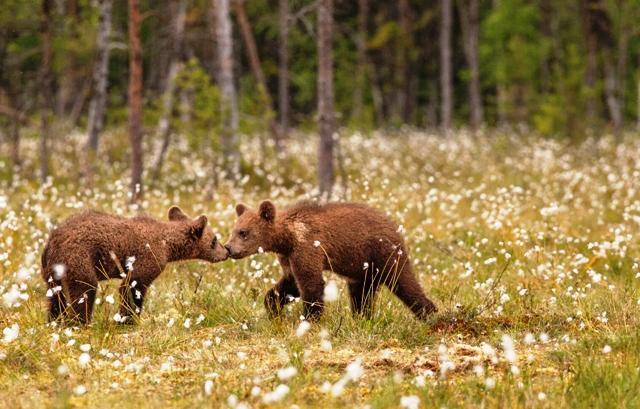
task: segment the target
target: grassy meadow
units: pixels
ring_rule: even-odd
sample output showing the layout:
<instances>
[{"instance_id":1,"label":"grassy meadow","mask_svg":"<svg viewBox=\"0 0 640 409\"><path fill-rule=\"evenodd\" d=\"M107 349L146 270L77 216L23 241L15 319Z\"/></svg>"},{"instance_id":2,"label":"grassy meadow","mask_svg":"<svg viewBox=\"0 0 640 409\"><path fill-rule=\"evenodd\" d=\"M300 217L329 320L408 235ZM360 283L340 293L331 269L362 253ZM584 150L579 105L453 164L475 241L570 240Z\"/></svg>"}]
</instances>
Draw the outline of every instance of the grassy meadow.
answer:
<instances>
[{"instance_id":1,"label":"grassy meadow","mask_svg":"<svg viewBox=\"0 0 640 409\"><path fill-rule=\"evenodd\" d=\"M184 142L171 148L161 181L147 188L139 209L127 204L128 172L126 132L115 130L105 136L94 187L80 180L82 135L69 136L73 142L55 145L52 167L56 177L41 185L34 176L37 168L37 140L25 140L23 168L14 174L6 156L0 156L0 384L0 406L10 408L69 407L178 407L375 408L460 407L589 408L640 407L640 140L630 137L619 143L608 137L573 144L506 133L474 136L460 131L448 138L422 133L372 134L344 133L340 142L342 162L334 199L363 202L386 211L403 229L420 282L441 310L427 322L417 322L406 308L385 289L378 298L373 320L351 317L344 282L330 273L325 280L336 280L341 296L329 305L319 323L301 326L299 301L290 304L281 320L269 321L262 305L263 295L281 275L275 254L261 254L239 261L229 260L215 265L198 262L170 264L148 293L139 326L122 326L112 319L118 307L117 281L100 283L93 323L81 329L45 323L46 289L39 272L40 255L50 229L72 213L89 208L126 215L142 212L165 219L169 206L178 204L190 215L207 214L214 230L225 241L235 220L234 206L239 200L252 206L269 197L279 207L314 194L317 144L313 136L295 135L288 143L286 156L277 160L268 148L265 156L258 140L242 142L244 180L228 183L208 149Z\"/></svg>"}]
</instances>

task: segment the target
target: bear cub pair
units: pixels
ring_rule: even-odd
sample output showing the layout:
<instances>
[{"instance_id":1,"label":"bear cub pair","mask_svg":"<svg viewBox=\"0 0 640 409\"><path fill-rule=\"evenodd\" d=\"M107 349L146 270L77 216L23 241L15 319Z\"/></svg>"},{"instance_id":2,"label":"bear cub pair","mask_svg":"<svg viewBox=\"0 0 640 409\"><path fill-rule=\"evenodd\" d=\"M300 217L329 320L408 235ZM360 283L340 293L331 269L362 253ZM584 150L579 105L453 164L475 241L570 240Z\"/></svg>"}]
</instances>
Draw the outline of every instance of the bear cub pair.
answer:
<instances>
[{"instance_id":1,"label":"bear cub pair","mask_svg":"<svg viewBox=\"0 0 640 409\"><path fill-rule=\"evenodd\" d=\"M49 299L49 320L56 320L63 314L82 323L88 323L91 319L98 281L121 277L120 295L121 299L120 313L122 323L133 322L133 317L139 316L148 287L160 274L168 262L191 259L198 259L210 262L224 261L228 256L227 251L219 242L209 226L206 216L190 219L177 207L172 207L167 214L169 221L165 222L145 216L125 218L93 211L87 211L71 217L52 231L42 256L42 275L48 287L47 295Z\"/></svg>"},{"instance_id":2,"label":"bear cub pair","mask_svg":"<svg viewBox=\"0 0 640 409\"><path fill-rule=\"evenodd\" d=\"M239 204L235 207L238 218L228 243L223 247L208 226L206 216L190 219L177 207L170 208L167 223L143 215L128 219L89 210L70 218L52 232L42 256L42 275L48 286L49 320L55 320L64 313L83 323L91 321L98 281L121 277L120 295L121 301L120 313L122 322L130 322L140 314L147 289L160 274L168 262L191 259L199 259L211 262L223 261L229 256L237 260L264 251L276 253L282 268L282 278L266 294L264 304L271 317L278 315L286 303L297 297L302 298L304 314L308 319L317 319L323 311L324 282L322 272L329 269L347 280L352 313L371 317L377 291L384 284L421 320L436 310L436 306L425 295L413 272L404 241L395 224L379 211L361 204L335 203L322 205L311 202L301 202L277 214L275 207L270 201L263 201L256 211Z\"/></svg>"}]
</instances>

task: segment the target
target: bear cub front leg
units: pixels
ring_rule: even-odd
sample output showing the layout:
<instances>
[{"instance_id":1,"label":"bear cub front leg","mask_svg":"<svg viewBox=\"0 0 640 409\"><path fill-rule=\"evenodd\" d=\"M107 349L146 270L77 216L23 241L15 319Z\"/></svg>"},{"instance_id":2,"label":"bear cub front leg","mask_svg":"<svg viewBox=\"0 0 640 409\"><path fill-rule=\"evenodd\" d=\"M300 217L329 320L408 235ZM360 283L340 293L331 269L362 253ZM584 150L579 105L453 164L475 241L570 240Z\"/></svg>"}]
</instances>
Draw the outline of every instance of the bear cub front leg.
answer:
<instances>
[{"instance_id":1,"label":"bear cub front leg","mask_svg":"<svg viewBox=\"0 0 640 409\"><path fill-rule=\"evenodd\" d=\"M283 271L283 275L279 281L265 294L264 304L270 318L274 318L280 314L284 306L289 303L295 298L300 297L300 293L291 269L289 258L282 256L278 256L281 267Z\"/></svg>"},{"instance_id":2,"label":"bear cub front leg","mask_svg":"<svg viewBox=\"0 0 640 409\"><path fill-rule=\"evenodd\" d=\"M299 289L303 305L303 315L308 320L318 320L322 314L324 309L324 304L323 300L325 283L322 274L322 269L317 267L322 265L321 263L315 263L316 267L313 267L313 263L307 263L303 260L292 260L291 265L292 271Z\"/></svg>"}]
</instances>

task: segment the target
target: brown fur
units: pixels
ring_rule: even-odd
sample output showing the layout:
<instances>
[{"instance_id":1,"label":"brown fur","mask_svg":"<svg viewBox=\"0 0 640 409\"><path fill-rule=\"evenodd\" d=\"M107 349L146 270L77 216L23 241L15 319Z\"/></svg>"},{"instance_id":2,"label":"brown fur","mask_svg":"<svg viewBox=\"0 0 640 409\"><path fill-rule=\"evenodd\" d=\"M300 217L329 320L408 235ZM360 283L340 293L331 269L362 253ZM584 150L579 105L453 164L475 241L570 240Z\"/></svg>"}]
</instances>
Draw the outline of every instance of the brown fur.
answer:
<instances>
[{"instance_id":1,"label":"brown fur","mask_svg":"<svg viewBox=\"0 0 640 409\"><path fill-rule=\"evenodd\" d=\"M413 272L403 238L398 232L397 226L380 212L364 205L350 203L321 205L311 202L301 202L277 214L274 206L269 200L261 203L259 210L252 210L240 203L236 207L238 218L229 241L225 246L232 257L238 259L257 253L260 247L265 251L277 253L283 272L282 278L265 296L265 306L271 315L277 315L284 305L294 297L301 297L304 303L304 315L309 318L317 318L323 311L324 281L322 275L322 270L332 270L347 280L352 311L370 318L375 295L380 286L385 285L421 319L436 311L436 307L425 295ZM319 247L313 244L319 240Z\"/></svg>"},{"instance_id":2,"label":"brown fur","mask_svg":"<svg viewBox=\"0 0 640 409\"><path fill-rule=\"evenodd\" d=\"M199 259L212 262L225 260L228 256L226 249L220 244L208 224L205 215L191 220L177 207L172 207L168 214L169 221L165 222L145 216L125 218L93 211L88 211L72 216L52 231L42 256L42 275L49 289L49 320L55 320L64 312L83 323L88 323L91 319L98 281L115 278L123 278L120 288L121 302L120 314L124 317L138 317L141 311L144 297L149 286L160 274L168 262L190 259ZM128 257L136 257L131 269L127 268ZM64 269L63 277L57 277L56 270Z\"/></svg>"}]
</instances>

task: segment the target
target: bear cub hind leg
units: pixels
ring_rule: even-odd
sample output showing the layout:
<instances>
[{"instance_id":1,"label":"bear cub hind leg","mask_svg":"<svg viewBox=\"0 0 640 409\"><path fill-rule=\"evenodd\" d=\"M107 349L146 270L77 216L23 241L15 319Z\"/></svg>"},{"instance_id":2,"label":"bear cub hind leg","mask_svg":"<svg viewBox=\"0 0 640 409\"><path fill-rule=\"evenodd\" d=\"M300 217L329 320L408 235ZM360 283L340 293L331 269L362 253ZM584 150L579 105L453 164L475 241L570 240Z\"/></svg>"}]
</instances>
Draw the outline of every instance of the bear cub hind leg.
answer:
<instances>
[{"instance_id":1,"label":"bear cub hind leg","mask_svg":"<svg viewBox=\"0 0 640 409\"><path fill-rule=\"evenodd\" d=\"M373 283L369 277L365 277L365 279L361 281L354 281L348 283L349 296L352 313L355 315L359 315L367 319L373 318L373 307L375 300L376 294L379 288L379 283Z\"/></svg>"},{"instance_id":2,"label":"bear cub hind leg","mask_svg":"<svg viewBox=\"0 0 640 409\"><path fill-rule=\"evenodd\" d=\"M387 285L392 292L411 310L418 319L424 320L431 314L437 312L437 308L433 302L426 297L421 287L410 268L406 267L400 271L396 282L388 283Z\"/></svg>"},{"instance_id":3,"label":"bear cub hind leg","mask_svg":"<svg viewBox=\"0 0 640 409\"><path fill-rule=\"evenodd\" d=\"M84 281L76 280L72 280L68 286L68 301L71 307L67 309L71 316L70 318L83 324L88 324L91 320L98 284L97 280Z\"/></svg>"}]
</instances>

